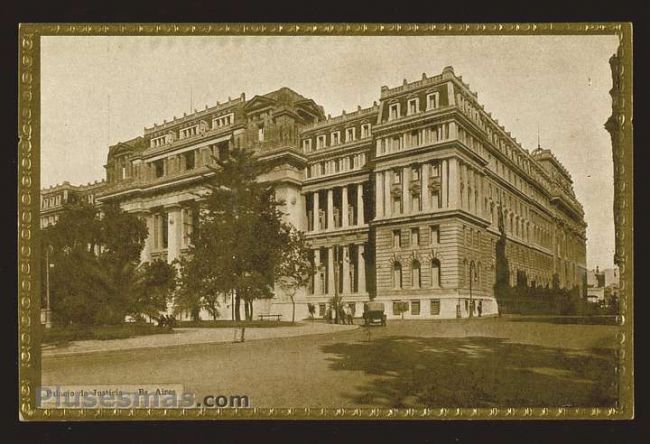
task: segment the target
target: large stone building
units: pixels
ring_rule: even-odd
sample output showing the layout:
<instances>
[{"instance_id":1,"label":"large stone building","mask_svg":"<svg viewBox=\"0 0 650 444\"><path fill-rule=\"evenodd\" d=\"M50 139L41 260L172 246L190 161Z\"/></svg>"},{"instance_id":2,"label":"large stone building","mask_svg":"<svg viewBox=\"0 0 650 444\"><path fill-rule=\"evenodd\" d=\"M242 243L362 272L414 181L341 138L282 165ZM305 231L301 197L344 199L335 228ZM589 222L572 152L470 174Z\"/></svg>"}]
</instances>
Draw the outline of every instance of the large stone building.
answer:
<instances>
[{"instance_id":1,"label":"large stone building","mask_svg":"<svg viewBox=\"0 0 650 444\"><path fill-rule=\"evenodd\" d=\"M96 205L95 198L97 194L104 186L106 182L103 179L83 185L72 185L67 181L41 190L41 199L40 224L41 228L45 228L57 222L65 205L80 202L84 202L91 205Z\"/></svg>"},{"instance_id":2,"label":"large stone building","mask_svg":"<svg viewBox=\"0 0 650 444\"><path fill-rule=\"evenodd\" d=\"M530 154L478 103L477 96L449 66L441 74L394 87L381 87L379 102L335 117L326 116L322 107L288 88L247 99L243 96L144 129L143 135L110 147L106 166L107 180L98 198L99 202L119 202L126 211L137 213L146 220L150 233L141 260L161 258L171 262L189 248L189 236L196 222L197 207L213 156L221 157L234 148L253 148L261 160L275 165L271 173L259 180L277 180L277 196L284 201L287 220L307 233L318 271L309 286L297 295L297 318L308 317L307 304L316 306L316 316L323 316L335 289L359 316L363 302L372 298L385 302L388 317L423 318L450 318L497 314L498 308L492 289L495 281L495 243L499 235L499 211L503 216L512 284L518 271L525 271L530 284L550 285L556 273L562 287L582 286L586 258L584 213L573 192L571 176L551 152L539 147ZM256 311L289 315L292 305L279 289L274 299L260 302Z\"/></svg>"}]
</instances>

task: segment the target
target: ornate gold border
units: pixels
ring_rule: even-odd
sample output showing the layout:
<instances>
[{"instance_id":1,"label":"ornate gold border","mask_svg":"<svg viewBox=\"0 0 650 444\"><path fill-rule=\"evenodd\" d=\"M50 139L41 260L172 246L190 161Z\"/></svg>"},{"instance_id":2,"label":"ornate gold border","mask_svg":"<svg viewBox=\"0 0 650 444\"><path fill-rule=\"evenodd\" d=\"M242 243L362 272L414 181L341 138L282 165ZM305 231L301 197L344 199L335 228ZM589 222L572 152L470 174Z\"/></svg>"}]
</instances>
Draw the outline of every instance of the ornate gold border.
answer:
<instances>
[{"instance_id":1,"label":"ornate gold border","mask_svg":"<svg viewBox=\"0 0 650 444\"><path fill-rule=\"evenodd\" d=\"M633 366L633 230L632 55L632 23L509 23L469 24L371 23L237 23L208 24L196 23L171 24L167 23L125 24L76 23L72 24L21 24L19 30L19 125L18 204L19 356L19 412L21 420L40 421L65 420L126 420L227 419L630 419L634 417ZM40 36L106 36L254 35L285 36L308 35L420 36L427 35L570 35L610 34L619 36L622 69L619 73L619 88L611 93L623 99L613 111L614 124L607 127L612 136L615 169L614 180L616 203L616 248L621 280L620 292L623 312L620 336L619 406L615 408L441 408L437 409L337 408L174 409L89 410L41 409L35 407L35 388L40 385L40 342L38 326L40 322L39 271L40 128Z\"/></svg>"}]
</instances>

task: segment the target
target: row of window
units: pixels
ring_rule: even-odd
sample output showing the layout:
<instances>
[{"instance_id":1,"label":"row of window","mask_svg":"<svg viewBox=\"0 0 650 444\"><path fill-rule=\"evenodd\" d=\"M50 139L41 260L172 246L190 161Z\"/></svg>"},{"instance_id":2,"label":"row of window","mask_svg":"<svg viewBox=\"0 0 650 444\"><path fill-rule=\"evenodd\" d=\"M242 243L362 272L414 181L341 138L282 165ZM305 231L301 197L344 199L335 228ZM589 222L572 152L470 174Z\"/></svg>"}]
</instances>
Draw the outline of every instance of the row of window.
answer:
<instances>
[{"instance_id":1,"label":"row of window","mask_svg":"<svg viewBox=\"0 0 650 444\"><path fill-rule=\"evenodd\" d=\"M423 109L420 105L420 99L417 97L408 99L406 103L406 114L403 114L400 103L398 102L389 104L389 111L388 120L395 120L405 116L409 116L414 115L420 112L433 110L438 108L440 104L439 92L434 92L426 95L426 107Z\"/></svg>"},{"instance_id":2,"label":"row of window","mask_svg":"<svg viewBox=\"0 0 650 444\"><path fill-rule=\"evenodd\" d=\"M42 208L48 208L56 206L61 205L62 200L62 196L61 194L57 194L57 195L41 199L42 204L41 205Z\"/></svg>"},{"instance_id":3,"label":"row of window","mask_svg":"<svg viewBox=\"0 0 650 444\"><path fill-rule=\"evenodd\" d=\"M334 131L329 134L329 140L326 134L317 135L316 138L315 151L329 147L351 142L357 140L356 127L349 127L344 130L344 140L340 130ZM371 134L371 124L365 123L360 126L360 139L370 138ZM307 138L302 141L303 152L311 152L313 149L312 138Z\"/></svg>"},{"instance_id":4,"label":"row of window","mask_svg":"<svg viewBox=\"0 0 650 444\"><path fill-rule=\"evenodd\" d=\"M199 148L192 150L183 152L178 155L179 163L178 167L180 172L192 170L198 167L201 154L201 150ZM153 171L153 176L156 178L160 178L169 175L169 158L159 159L149 163L148 164ZM225 141L216 144L212 144L207 147L211 156L221 159L225 159L228 155L229 149L229 142Z\"/></svg>"},{"instance_id":5,"label":"row of window","mask_svg":"<svg viewBox=\"0 0 650 444\"><path fill-rule=\"evenodd\" d=\"M420 227L414 227L409 230L410 235L408 244L403 241L402 230L393 230L393 246L395 249L420 247L425 245L421 242ZM429 227L429 240L428 244L431 246L439 245L440 241L440 228L437 224Z\"/></svg>"},{"instance_id":6,"label":"row of window","mask_svg":"<svg viewBox=\"0 0 650 444\"><path fill-rule=\"evenodd\" d=\"M450 123L444 123L399 134L383 138L377 138L377 156L401 151L407 149L414 148L447 140L450 138Z\"/></svg>"},{"instance_id":7,"label":"row of window","mask_svg":"<svg viewBox=\"0 0 650 444\"><path fill-rule=\"evenodd\" d=\"M311 178L318 177L350 171L356 170L362 168L366 163L366 154L363 153L332 159L312 164L306 168L306 178Z\"/></svg>"},{"instance_id":8,"label":"row of window","mask_svg":"<svg viewBox=\"0 0 650 444\"><path fill-rule=\"evenodd\" d=\"M416 316L421 314L421 300L414 300L410 301L393 301L392 306L392 315L399 315L410 312L410 314ZM440 299L430 299L430 315L440 315Z\"/></svg>"},{"instance_id":9,"label":"row of window","mask_svg":"<svg viewBox=\"0 0 650 444\"><path fill-rule=\"evenodd\" d=\"M180 139L184 139L196 136L202 131L200 129L203 124L207 128L207 123L203 122L192 126L180 129L178 133ZM234 124L234 114L231 113L226 115L213 118L211 129L216 129L228 126ZM173 140L173 135L168 133L164 135L157 137L151 139L150 144L151 147L159 147L171 143Z\"/></svg>"},{"instance_id":10,"label":"row of window","mask_svg":"<svg viewBox=\"0 0 650 444\"><path fill-rule=\"evenodd\" d=\"M430 263L430 269L428 286L431 288L441 288L441 267L439 259L433 258ZM411 263L411 288L424 288L424 283L422 277L421 263L417 260L413 260ZM393 288L398 290L404 288L402 265L399 261L393 262Z\"/></svg>"}]
</instances>

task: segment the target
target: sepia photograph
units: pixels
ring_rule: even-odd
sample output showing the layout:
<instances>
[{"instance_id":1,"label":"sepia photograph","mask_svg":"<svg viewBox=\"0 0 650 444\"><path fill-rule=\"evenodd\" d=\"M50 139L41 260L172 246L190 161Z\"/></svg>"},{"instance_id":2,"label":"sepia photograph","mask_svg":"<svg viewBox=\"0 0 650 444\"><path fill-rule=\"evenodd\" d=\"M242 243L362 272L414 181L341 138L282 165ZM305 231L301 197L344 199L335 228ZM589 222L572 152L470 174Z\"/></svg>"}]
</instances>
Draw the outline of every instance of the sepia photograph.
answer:
<instances>
[{"instance_id":1,"label":"sepia photograph","mask_svg":"<svg viewBox=\"0 0 650 444\"><path fill-rule=\"evenodd\" d=\"M468 25L462 33L446 27L363 25L238 25L234 26L95 25L21 25L21 128L19 186L30 184L19 197L21 417L26 420L141 419L315 418L633 418L632 349L631 144L631 26L619 24L491 28Z\"/></svg>"}]
</instances>

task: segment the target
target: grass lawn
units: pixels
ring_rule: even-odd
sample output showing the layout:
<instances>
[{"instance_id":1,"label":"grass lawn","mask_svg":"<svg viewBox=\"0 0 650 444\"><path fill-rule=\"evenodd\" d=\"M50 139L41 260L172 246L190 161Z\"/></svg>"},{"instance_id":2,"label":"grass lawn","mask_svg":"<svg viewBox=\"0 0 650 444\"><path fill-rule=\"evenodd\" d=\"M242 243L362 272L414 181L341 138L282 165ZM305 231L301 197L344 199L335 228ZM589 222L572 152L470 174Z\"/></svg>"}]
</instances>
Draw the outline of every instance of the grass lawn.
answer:
<instances>
[{"instance_id":1,"label":"grass lawn","mask_svg":"<svg viewBox=\"0 0 650 444\"><path fill-rule=\"evenodd\" d=\"M121 339L137 336L169 333L174 332L170 329L166 328L160 328L152 324L144 323L126 323L117 325L91 326L71 326L65 327L55 326L49 329L43 328L42 344L54 344L61 345L71 341L86 340L98 340Z\"/></svg>"},{"instance_id":2,"label":"grass lawn","mask_svg":"<svg viewBox=\"0 0 650 444\"><path fill-rule=\"evenodd\" d=\"M228 320L201 320L197 321L176 321L176 328L231 328L235 327L238 328L244 327L249 328L264 328L287 327L291 327L300 325L298 322L294 323L287 321L256 321L243 321L235 322Z\"/></svg>"}]
</instances>

